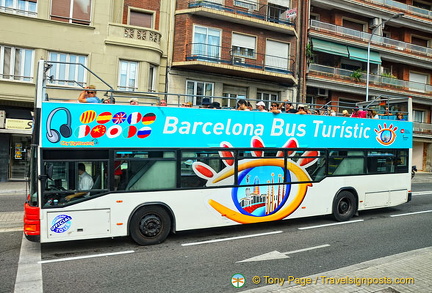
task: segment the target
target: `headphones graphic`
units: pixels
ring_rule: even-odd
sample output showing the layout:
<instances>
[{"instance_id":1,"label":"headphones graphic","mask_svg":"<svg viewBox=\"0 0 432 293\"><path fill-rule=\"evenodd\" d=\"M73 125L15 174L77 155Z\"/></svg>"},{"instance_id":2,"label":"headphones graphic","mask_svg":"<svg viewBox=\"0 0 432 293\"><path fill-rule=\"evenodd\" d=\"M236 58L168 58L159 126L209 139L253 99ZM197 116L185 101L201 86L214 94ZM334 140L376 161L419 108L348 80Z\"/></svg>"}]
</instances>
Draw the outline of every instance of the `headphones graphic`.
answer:
<instances>
[{"instance_id":1,"label":"headphones graphic","mask_svg":"<svg viewBox=\"0 0 432 293\"><path fill-rule=\"evenodd\" d=\"M53 110L52 110L47 119L47 131L46 135L48 140L53 143L57 143L60 140L61 136L68 138L72 135L71 122L71 115L70 111L66 108L62 107L60 107ZM56 130L51 128L52 119L57 112L61 110L65 112L67 117L67 121L66 124L62 124L60 127L59 131Z\"/></svg>"}]
</instances>

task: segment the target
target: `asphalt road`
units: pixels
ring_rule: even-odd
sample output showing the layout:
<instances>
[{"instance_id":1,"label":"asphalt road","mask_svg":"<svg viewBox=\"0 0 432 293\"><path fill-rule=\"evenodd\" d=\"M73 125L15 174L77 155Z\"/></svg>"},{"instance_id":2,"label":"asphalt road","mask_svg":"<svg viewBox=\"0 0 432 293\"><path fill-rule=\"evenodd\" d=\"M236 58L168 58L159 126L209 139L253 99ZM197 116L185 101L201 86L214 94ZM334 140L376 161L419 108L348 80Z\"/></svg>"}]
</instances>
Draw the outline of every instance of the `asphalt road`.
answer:
<instances>
[{"instance_id":1,"label":"asphalt road","mask_svg":"<svg viewBox=\"0 0 432 293\"><path fill-rule=\"evenodd\" d=\"M381 257L430 246L432 242L430 227L432 213L428 213L397 217L393 215L419 211L432 210L432 183L413 183L413 191L422 192L409 203L396 207L363 212L349 223L308 229L302 229L327 224L336 224L330 217L318 217L271 223L185 232L170 236L164 244L146 247L138 246L128 238L81 241L47 244L42 244L42 267L44 292L158 292L237 292L267 285L265 275L274 278L291 276L300 277L322 272ZM0 235L0 292L13 292L16 275L22 232L5 232ZM3 196L0 211L18 211L22 209L22 199L17 196ZM229 280L235 273L242 273L246 278L246 285L241 289L234 288ZM263 282L256 286L250 281L253 276L259 276ZM249 237L245 238L227 240L232 237ZM262 233L267 235L250 237Z\"/></svg>"}]
</instances>

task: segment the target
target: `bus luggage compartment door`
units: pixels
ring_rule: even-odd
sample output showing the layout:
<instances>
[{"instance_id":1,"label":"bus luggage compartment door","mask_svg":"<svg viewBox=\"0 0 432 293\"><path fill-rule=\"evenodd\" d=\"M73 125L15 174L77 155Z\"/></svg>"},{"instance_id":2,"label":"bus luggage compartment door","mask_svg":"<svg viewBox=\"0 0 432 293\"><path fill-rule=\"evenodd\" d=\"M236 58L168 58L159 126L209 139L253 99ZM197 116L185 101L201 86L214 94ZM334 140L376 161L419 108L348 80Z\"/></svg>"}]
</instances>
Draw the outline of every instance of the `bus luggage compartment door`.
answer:
<instances>
[{"instance_id":1,"label":"bus luggage compartment door","mask_svg":"<svg viewBox=\"0 0 432 293\"><path fill-rule=\"evenodd\" d=\"M100 209L98 210L64 211L66 210L51 212L47 212L48 239L52 239L56 238L75 239L92 238L94 237L109 236L111 232L110 229L110 209Z\"/></svg>"}]
</instances>

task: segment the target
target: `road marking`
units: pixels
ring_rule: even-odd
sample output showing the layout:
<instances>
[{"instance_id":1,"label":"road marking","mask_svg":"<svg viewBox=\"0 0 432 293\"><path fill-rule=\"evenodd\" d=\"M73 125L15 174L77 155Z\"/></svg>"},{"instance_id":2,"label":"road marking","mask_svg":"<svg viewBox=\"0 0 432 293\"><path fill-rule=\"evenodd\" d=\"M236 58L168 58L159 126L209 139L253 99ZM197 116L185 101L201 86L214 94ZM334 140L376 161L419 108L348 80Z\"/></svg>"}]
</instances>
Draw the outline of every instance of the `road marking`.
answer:
<instances>
[{"instance_id":1,"label":"road marking","mask_svg":"<svg viewBox=\"0 0 432 293\"><path fill-rule=\"evenodd\" d=\"M305 230L309 229L320 228L325 227L338 225L349 224L360 222L361 222L365 221L362 219L358 219L360 220L355 220L351 221L341 222L326 224L314 226L305 227L297 228L300 230Z\"/></svg>"},{"instance_id":2,"label":"road marking","mask_svg":"<svg viewBox=\"0 0 432 293\"><path fill-rule=\"evenodd\" d=\"M418 192L412 192L413 197L414 196L425 195L432 195L432 191L420 191Z\"/></svg>"},{"instance_id":3,"label":"road marking","mask_svg":"<svg viewBox=\"0 0 432 293\"><path fill-rule=\"evenodd\" d=\"M184 246L188 246L205 244L212 243L227 241L240 239L256 237L264 236L269 235L282 233L284 231L274 231L272 232L264 233L247 235L243 236L232 237L228 238L218 239L205 241L190 243L186 243L180 245Z\"/></svg>"},{"instance_id":4,"label":"road marking","mask_svg":"<svg viewBox=\"0 0 432 293\"><path fill-rule=\"evenodd\" d=\"M0 228L0 233L9 232L16 232L21 231L22 233L23 229L22 227L16 227L14 228Z\"/></svg>"},{"instance_id":5,"label":"road marking","mask_svg":"<svg viewBox=\"0 0 432 293\"><path fill-rule=\"evenodd\" d=\"M23 234L17 272L14 293L37 292L43 292L42 273L42 269L40 264L41 256L40 243L35 242L31 242L25 238L24 234Z\"/></svg>"},{"instance_id":6,"label":"road marking","mask_svg":"<svg viewBox=\"0 0 432 293\"><path fill-rule=\"evenodd\" d=\"M321 245L302 249L286 252L282 252L274 251L267 253L241 261L237 261L236 263L248 262L257 261L273 260L278 259L284 259L289 258L288 254L292 254L313 250L331 246L328 244L323 244L325 245Z\"/></svg>"},{"instance_id":7,"label":"road marking","mask_svg":"<svg viewBox=\"0 0 432 293\"><path fill-rule=\"evenodd\" d=\"M55 259L49 260L39 261L40 264L44 264L48 263L59 262L74 260L84 259L100 257L107 256L112 256L116 255L133 253L135 252L134 250L130 250L128 251L117 252L111 253L107 253L94 255L90 255L74 257L65 258L59 259Z\"/></svg>"},{"instance_id":8,"label":"road marking","mask_svg":"<svg viewBox=\"0 0 432 293\"><path fill-rule=\"evenodd\" d=\"M404 216L417 214L428 213L432 212L432 210L426 210L424 211L420 211L416 212L406 213L402 214L390 215L390 217L395 217Z\"/></svg>"}]
</instances>

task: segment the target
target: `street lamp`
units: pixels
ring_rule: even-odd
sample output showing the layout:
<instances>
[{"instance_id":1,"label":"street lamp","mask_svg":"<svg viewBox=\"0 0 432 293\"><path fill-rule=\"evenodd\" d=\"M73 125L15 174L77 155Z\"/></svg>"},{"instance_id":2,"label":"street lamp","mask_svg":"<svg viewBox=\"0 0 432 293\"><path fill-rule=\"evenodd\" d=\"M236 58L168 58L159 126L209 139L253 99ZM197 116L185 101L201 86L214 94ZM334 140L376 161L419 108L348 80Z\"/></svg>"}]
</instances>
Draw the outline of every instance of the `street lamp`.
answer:
<instances>
[{"instance_id":1,"label":"street lamp","mask_svg":"<svg viewBox=\"0 0 432 293\"><path fill-rule=\"evenodd\" d=\"M390 18L382 22L377 26L373 29L369 39L367 51L367 61L366 86L366 101L370 100L369 99L369 88L370 70L370 53L371 41L373 36L378 28L380 27L384 28L385 24L392 19L395 19L403 16L405 14L403 13L399 13L392 15Z\"/></svg>"}]
</instances>

